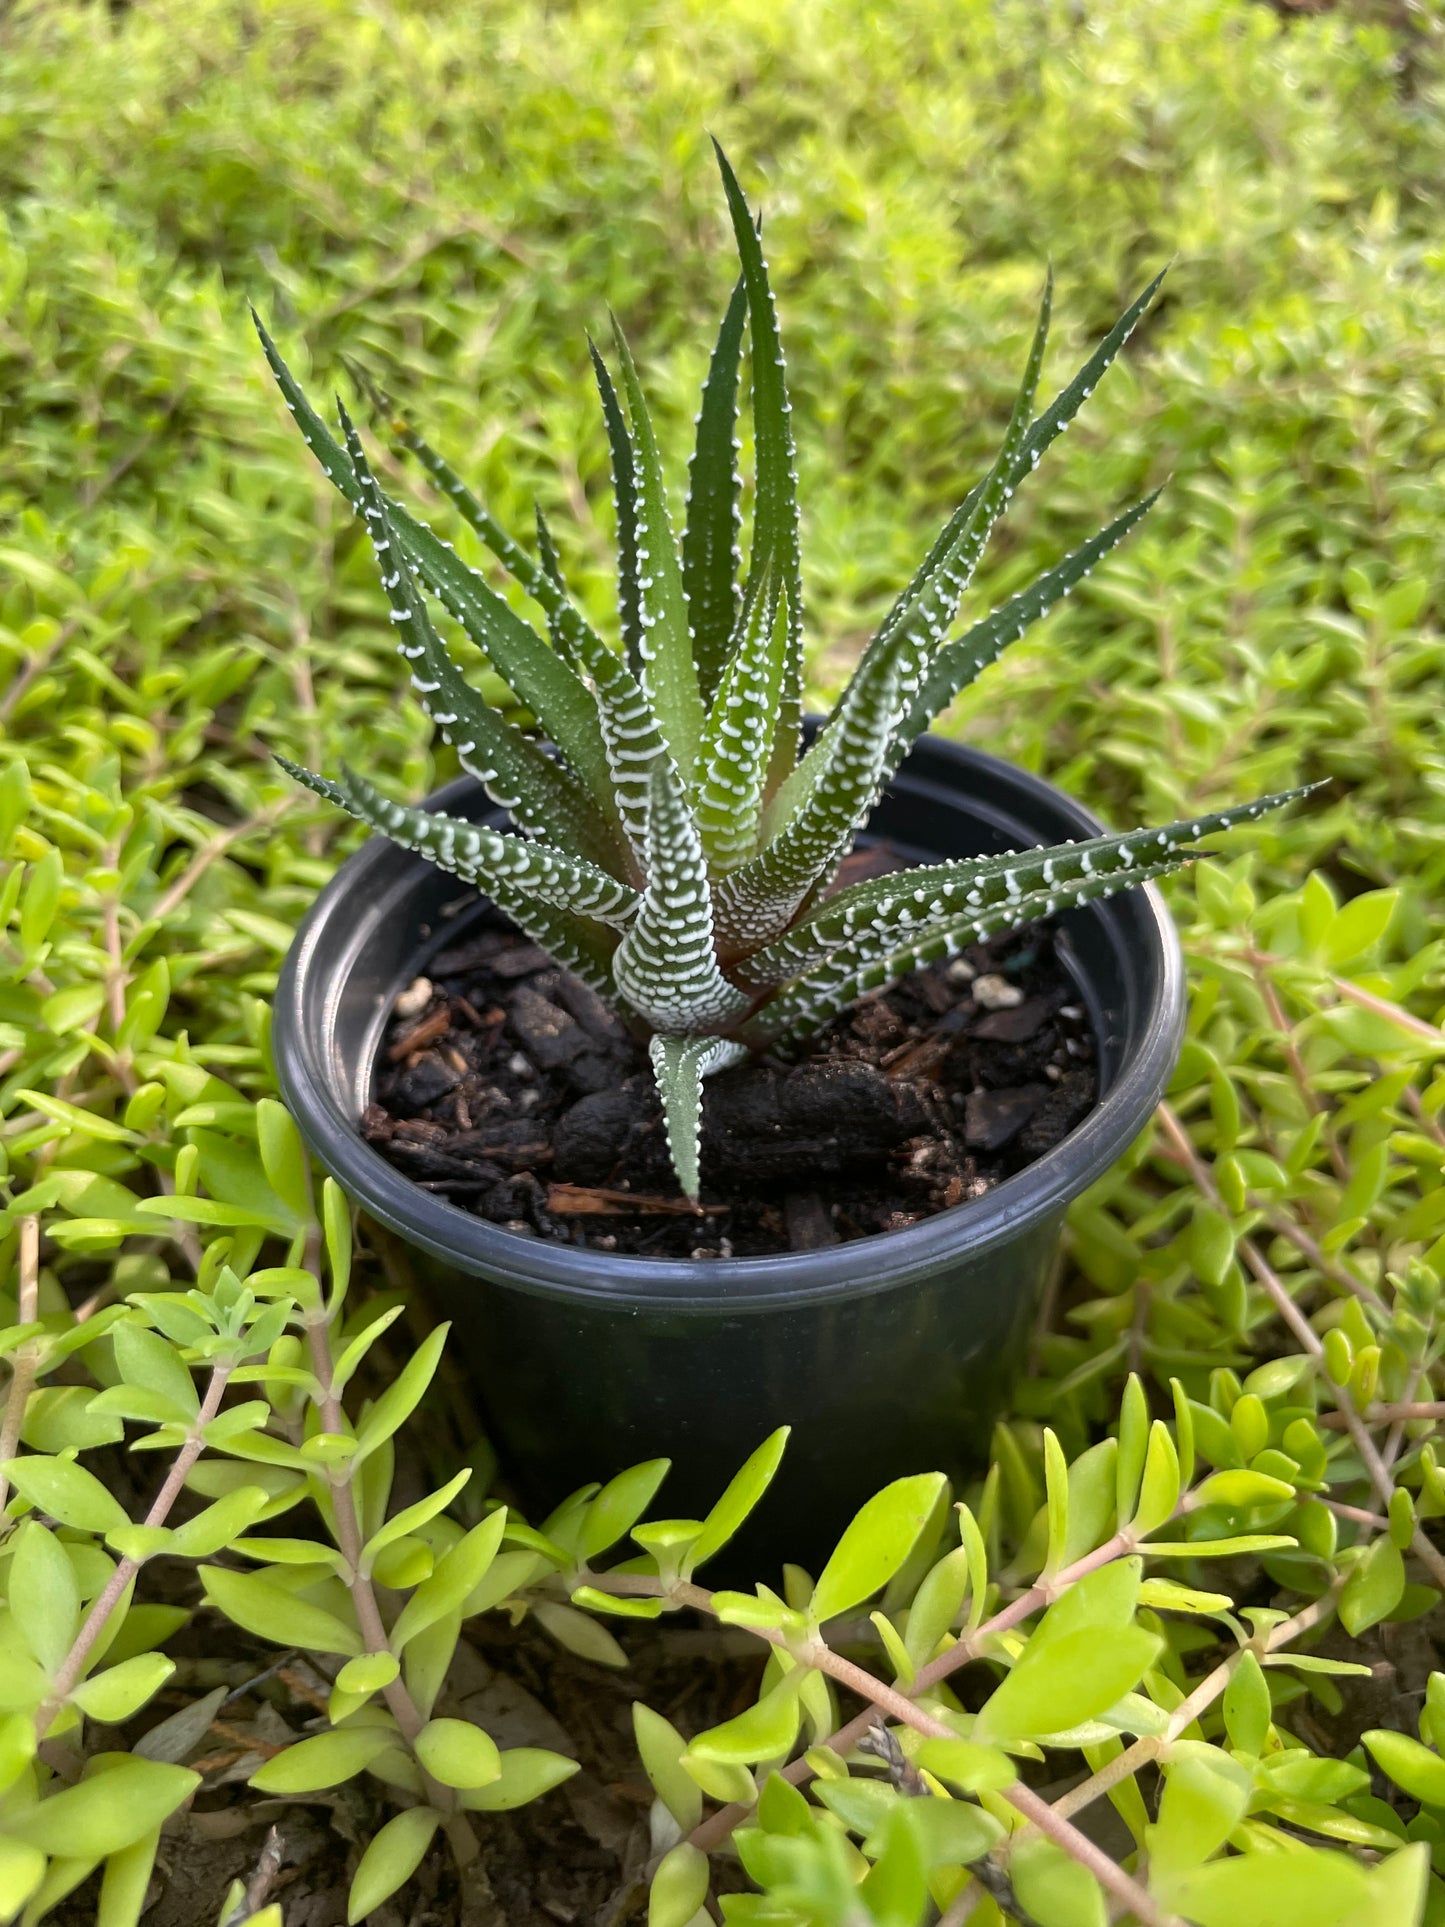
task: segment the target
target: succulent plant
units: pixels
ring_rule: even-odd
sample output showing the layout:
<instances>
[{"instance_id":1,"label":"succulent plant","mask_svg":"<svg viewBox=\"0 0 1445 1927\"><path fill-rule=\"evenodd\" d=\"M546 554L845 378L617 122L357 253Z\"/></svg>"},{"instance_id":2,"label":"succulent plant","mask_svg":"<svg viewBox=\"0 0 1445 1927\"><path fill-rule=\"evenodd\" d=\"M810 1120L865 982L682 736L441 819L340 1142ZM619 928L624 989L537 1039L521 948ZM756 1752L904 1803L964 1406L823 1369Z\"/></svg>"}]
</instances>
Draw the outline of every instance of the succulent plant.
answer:
<instances>
[{"instance_id":1,"label":"succulent plant","mask_svg":"<svg viewBox=\"0 0 1445 1927\"><path fill-rule=\"evenodd\" d=\"M390 838L476 886L534 940L647 1032L675 1171L685 1193L697 1198L702 1079L756 1051L793 1048L860 996L979 939L1156 877L1191 860L1197 840L1305 793L1294 789L1184 821L1061 845L919 867L834 889L839 866L910 747L960 690L1122 541L1153 503L1146 497L963 633L951 633L985 544L1016 489L1076 414L1152 302L1162 274L1130 304L1065 389L1034 415L1050 316L1051 278L1046 279L1032 345L998 456L949 519L863 653L841 699L808 743L802 725L804 627L796 473L784 358L759 230L723 152L717 152L741 266L703 385L681 542L675 535L654 429L628 346L613 322L621 395L596 345L591 351L610 444L618 528L620 649L601 637L569 596L540 511L536 557L510 536L405 419L392 415L391 431L546 617L546 640L444 540L381 490L344 406L339 441L307 401L258 318L261 341L286 401L327 475L361 514L376 552L400 648L427 713L517 832L401 805L347 769L335 780L284 762L292 776ZM529 732L484 700L460 670L428 613L428 593L462 628L537 722ZM748 568L740 571L741 487L735 430L744 333L749 336L756 475Z\"/></svg>"}]
</instances>

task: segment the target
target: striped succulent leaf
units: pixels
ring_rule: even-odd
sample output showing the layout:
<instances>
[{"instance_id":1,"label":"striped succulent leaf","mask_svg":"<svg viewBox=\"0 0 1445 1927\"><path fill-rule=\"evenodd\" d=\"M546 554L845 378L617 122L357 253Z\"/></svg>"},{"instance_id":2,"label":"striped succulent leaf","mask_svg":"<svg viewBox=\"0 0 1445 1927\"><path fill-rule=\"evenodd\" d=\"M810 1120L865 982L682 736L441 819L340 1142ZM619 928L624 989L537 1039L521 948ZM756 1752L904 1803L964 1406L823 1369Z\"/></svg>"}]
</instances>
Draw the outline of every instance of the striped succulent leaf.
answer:
<instances>
[{"instance_id":1,"label":"striped succulent leaf","mask_svg":"<svg viewBox=\"0 0 1445 1927\"><path fill-rule=\"evenodd\" d=\"M510 896L620 927L632 918L640 901L639 892L596 866L545 844L462 818L395 803L364 778L343 767L339 780L330 780L278 756L278 761L294 778L393 841L492 896L503 890Z\"/></svg>"},{"instance_id":2,"label":"striped succulent leaf","mask_svg":"<svg viewBox=\"0 0 1445 1927\"><path fill-rule=\"evenodd\" d=\"M503 531L442 456L391 410L393 430L508 570L545 610L554 647L573 665L595 706L606 759L606 779L611 805L609 815L621 824L632 856L640 857L645 835L648 772L663 743L650 705L627 665L601 639L567 596L555 545L540 505L535 505L540 565ZM631 443L627 437L627 477L632 475ZM612 393L605 365L599 364L602 378ZM640 876L635 861L620 866Z\"/></svg>"},{"instance_id":3,"label":"striped succulent leaf","mask_svg":"<svg viewBox=\"0 0 1445 1927\"><path fill-rule=\"evenodd\" d=\"M1018 486L1074 418L1151 305L1168 270L1157 275L1127 308L1073 378L1019 438L1017 434L1017 403L1004 441L1013 456L974 486L945 525L868 648L880 647L910 615L926 608L925 620L936 641L952 622L972 568L960 579L960 548L979 527L985 493L1002 488L1002 503L982 528L983 542ZM938 650L923 689L913 699L886 764L884 781L890 780L914 740L970 680L1126 535L1158 495L1147 499L959 640ZM817 772L809 765L823 741L822 736L777 799L769 820L772 826L787 820L812 791ZM1050 273L1024 388L1041 357L1051 308L1052 278ZM957 596L938 597L957 584Z\"/></svg>"},{"instance_id":4,"label":"striped succulent leaf","mask_svg":"<svg viewBox=\"0 0 1445 1927\"><path fill-rule=\"evenodd\" d=\"M914 970L955 954L970 944L1054 913L1058 909L1106 897L1182 868L1204 853L1185 849L1153 863L1142 863L1126 876L1119 872L1091 877L1071 887L1066 906L1055 891L1044 888L1010 901L993 912L978 908L932 920L911 929L895 929L890 939L873 940L866 935L835 951L777 991L738 1032L754 1048L788 1050L815 1033L858 998L898 980Z\"/></svg>"},{"instance_id":5,"label":"striped succulent leaf","mask_svg":"<svg viewBox=\"0 0 1445 1927\"><path fill-rule=\"evenodd\" d=\"M519 855L543 847L458 819L396 805L352 772L343 770L342 780L336 783L278 757L278 761L295 779L386 836L480 889L538 945L602 996L614 994L611 960L617 944L616 912L605 922L599 912L565 908L563 887L537 889L537 874ZM606 884L619 891L625 888L589 866L576 864L579 902L593 889L599 904L610 902ZM560 852L547 852L553 883L566 876L570 860ZM496 863L486 861L491 839L508 847Z\"/></svg>"},{"instance_id":6,"label":"striped succulent leaf","mask_svg":"<svg viewBox=\"0 0 1445 1927\"><path fill-rule=\"evenodd\" d=\"M664 754L653 763L650 782L646 850L647 883L640 907L619 945L613 965L617 985L633 1009L661 1034L682 1035L723 1032L747 1011L751 999L724 977L715 952L712 894L701 838L679 773Z\"/></svg>"},{"instance_id":7,"label":"striped succulent leaf","mask_svg":"<svg viewBox=\"0 0 1445 1927\"><path fill-rule=\"evenodd\" d=\"M635 678L642 674L641 640L642 633L636 461L631 434L608 367L595 343L589 339L589 350L609 444L616 521L618 614L625 657Z\"/></svg>"},{"instance_id":8,"label":"striped succulent leaf","mask_svg":"<svg viewBox=\"0 0 1445 1927\"><path fill-rule=\"evenodd\" d=\"M738 605L741 517L736 426L740 357L747 312L746 283L739 278L725 313L702 392L694 451L689 466L689 486L682 543L682 571L700 692L705 703L711 702L731 655Z\"/></svg>"},{"instance_id":9,"label":"striped succulent leaf","mask_svg":"<svg viewBox=\"0 0 1445 1927\"><path fill-rule=\"evenodd\" d=\"M721 879L716 895L718 940L730 951L743 956L775 938L824 878L831 876L875 802L898 710L899 666L896 653L877 660L867 677L859 676L833 730L830 755L804 808L759 855Z\"/></svg>"},{"instance_id":10,"label":"striped succulent leaf","mask_svg":"<svg viewBox=\"0 0 1445 1927\"><path fill-rule=\"evenodd\" d=\"M358 488L361 513L379 563L400 650L409 665L412 684L428 714L493 801L507 809L522 828L602 866L617 859L607 822L592 808L580 783L567 768L547 756L534 740L506 720L472 689L434 628L412 576L387 507L373 477L355 429L343 410L343 428Z\"/></svg>"},{"instance_id":11,"label":"striped succulent leaf","mask_svg":"<svg viewBox=\"0 0 1445 1927\"><path fill-rule=\"evenodd\" d=\"M426 441L406 416L365 371L348 360L347 365L399 449L416 460L434 484L518 584L543 607L554 651L578 674L585 676L583 665L592 651L606 646L568 595L556 548L540 504L534 505L540 561L536 561L494 518L443 455ZM394 522L402 512L392 503L387 504Z\"/></svg>"},{"instance_id":12,"label":"striped succulent leaf","mask_svg":"<svg viewBox=\"0 0 1445 1927\"><path fill-rule=\"evenodd\" d=\"M971 493L946 542L913 596L903 601L870 641L829 725L818 736L797 773L791 794L781 797L774 821L787 822L790 808L800 817L829 811L831 787L825 771L839 749L838 724L884 660L894 662L900 708L893 727L901 725L913 709L929 659L939 652L994 526L1011 497L1021 452L1030 431L1033 404L1041 371L1052 308L1052 273L1046 279L1033 341L1000 450L984 482ZM891 741L877 767L876 787L861 809L865 816L902 758Z\"/></svg>"},{"instance_id":13,"label":"striped succulent leaf","mask_svg":"<svg viewBox=\"0 0 1445 1927\"><path fill-rule=\"evenodd\" d=\"M897 765L895 734L917 698L925 667L945 636L992 528L1012 493L1011 478L1029 430L1051 315L1052 277L1047 277L1032 346L1000 451L967 519L913 601L869 645L831 723L819 735L797 775L807 785L792 816L748 868L727 882L719 896L719 927L725 941L753 945L770 940L809 895L829 880Z\"/></svg>"},{"instance_id":14,"label":"striped succulent leaf","mask_svg":"<svg viewBox=\"0 0 1445 1927\"><path fill-rule=\"evenodd\" d=\"M1131 302L1072 379L1032 423L1020 447L1008 484L1013 489L1035 468L1050 445L1069 426L1150 307L1167 274L1167 267ZM939 568L974 511L985 483L980 482L965 498L942 529L906 589L902 592L882 626L885 632L892 627Z\"/></svg>"},{"instance_id":15,"label":"striped succulent leaf","mask_svg":"<svg viewBox=\"0 0 1445 1927\"><path fill-rule=\"evenodd\" d=\"M572 633L565 616L570 606L566 601L566 586L559 555L544 512L540 503L534 503L534 517L541 568L540 581L545 581L556 594L555 606L546 607L549 637L555 651L569 661L574 669L579 668L572 644Z\"/></svg>"},{"instance_id":16,"label":"striped succulent leaf","mask_svg":"<svg viewBox=\"0 0 1445 1927\"><path fill-rule=\"evenodd\" d=\"M652 708L628 665L605 644L567 596L555 547L540 505L535 506L540 565L505 534L446 462L414 430L406 430L405 444L512 575L545 610L554 647L573 665L595 707L605 758L611 817L622 825L630 857L622 865L631 879L641 876L638 863L644 843L649 769L663 745ZM633 469L630 440L605 365L597 364L623 434L629 490ZM635 525L628 519L629 541L635 541ZM618 514L631 516L624 503Z\"/></svg>"},{"instance_id":17,"label":"striped succulent leaf","mask_svg":"<svg viewBox=\"0 0 1445 1927\"><path fill-rule=\"evenodd\" d=\"M1155 829L917 869L829 892L837 867L911 743L960 689L1120 543L1153 502L1138 503L958 637L952 632L985 543L1016 489L1081 406L1155 296L1150 284L1041 415L1033 414L1047 338L1052 280L1046 281L1032 344L997 458L950 518L867 648L832 716L798 763L803 617L795 456L782 348L760 232L725 157L718 156L741 268L717 336L699 408L681 546L674 538L656 435L628 346L614 323L619 384L593 346L617 502L619 634L605 640L568 593L552 534L538 508L535 552L519 543L363 372L356 375L397 447L411 458L546 618L546 638L426 524L383 493L344 409L339 441L312 408L257 321L277 383L325 473L358 511L374 546L399 645L429 716L523 835L396 803L348 770L336 781L285 763L298 782L491 897L535 941L617 1005L649 1043L671 1155L683 1190L697 1200L703 1078L755 1049L789 1049L856 998L961 945L1160 875L1198 856L1197 840L1293 799L1297 790ZM426 597L436 597L537 720L537 733L523 731L475 692L434 625ZM752 541L741 581L736 420L746 334L756 463Z\"/></svg>"},{"instance_id":18,"label":"striped succulent leaf","mask_svg":"<svg viewBox=\"0 0 1445 1927\"><path fill-rule=\"evenodd\" d=\"M898 727L890 753L887 776L890 780L916 739L974 678L1092 571L1099 561L1123 540L1151 509L1160 491L1153 492L1083 544L1052 569L1041 573L1035 580L957 638L941 647L931 659L911 707Z\"/></svg>"},{"instance_id":19,"label":"striped succulent leaf","mask_svg":"<svg viewBox=\"0 0 1445 1927\"><path fill-rule=\"evenodd\" d=\"M372 407L375 428L388 432L397 449L414 458L441 494L452 505L513 577L533 593L539 568L522 546L489 513L453 466L421 436L406 413L365 368L349 357L343 357L344 365Z\"/></svg>"},{"instance_id":20,"label":"striped succulent leaf","mask_svg":"<svg viewBox=\"0 0 1445 1927\"><path fill-rule=\"evenodd\" d=\"M585 664L589 685L595 694L619 812L629 842L632 866L640 877L645 873L651 769L666 751L654 711L635 675L625 662L599 643L594 650L589 643Z\"/></svg>"},{"instance_id":21,"label":"striped succulent leaf","mask_svg":"<svg viewBox=\"0 0 1445 1927\"><path fill-rule=\"evenodd\" d=\"M704 717L697 672L692 655L689 619L677 546L669 513L659 450L647 405L627 343L614 317L614 339L622 370L632 434L637 528L640 681L648 697L670 754L684 778L691 779L702 733Z\"/></svg>"},{"instance_id":22,"label":"striped succulent leaf","mask_svg":"<svg viewBox=\"0 0 1445 1927\"><path fill-rule=\"evenodd\" d=\"M783 347L758 225L750 214L742 190L721 146L714 141L746 290L752 360L752 400L756 462L755 499L750 570L755 579L768 564L777 569L787 610L788 640L783 689L769 779L770 790L786 778L795 763L802 712L803 600L796 460Z\"/></svg>"},{"instance_id":23,"label":"striped succulent leaf","mask_svg":"<svg viewBox=\"0 0 1445 1927\"><path fill-rule=\"evenodd\" d=\"M600 728L586 689L570 668L451 547L398 505L382 501L400 554L489 660L495 670L533 714L587 787L596 813L612 816L612 798ZM283 397L327 476L360 512L364 482L355 465L356 437L349 433L343 449L307 400L258 319L255 323Z\"/></svg>"},{"instance_id":24,"label":"striped succulent leaf","mask_svg":"<svg viewBox=\"0 0 1445 1927\"><path fill-rule=\"evenodd\" d=\"M1200 853L1192 847L1199 839L1255 819L1308 793L1304 787L1259 797L1248 804L1152 827L1067 843L902 870L847 887L815 904L780 938L748 958L738 973L759 990L788 982L836 951L864 962L889 952L904 940L971 914L989 922L1004 912L1006 928L1019 904L1030 901L1029 917L1052 915L1084 899L1074 893L1107 878L1123 885L1144 880L1143 870L1160 873Z\"/></svg>"},{"instance_id":25,"label":"striped succulent leaf","mask_svg":"<svg viewBox=\"0 0 1445 1927\"><path fill-rule=\"evenodd\" d=\"M700 758L696 818L712 871L721 875L745 861L756 849L773 727L781 697L787 646L787 617L775 573L770 569L747 592L725 673L708 716Z\"/></svg>"},{"instance_id":26,"label":"striped succulent leaf","mask_svg":"<svg viewBox=\"0 0 1445 1927\"><path fill-rule=\"evenodd\" d=\"M696 1204L700 1189L700 1131L703 1079L711 1073L743 1061L749 1054L746 1046L736 1041L714 1036L684 1037L656 1034L650 1042L650 1057L662 1102L664 1125L674 1170L683 1193Z\"/></svg>"}]
</instances>

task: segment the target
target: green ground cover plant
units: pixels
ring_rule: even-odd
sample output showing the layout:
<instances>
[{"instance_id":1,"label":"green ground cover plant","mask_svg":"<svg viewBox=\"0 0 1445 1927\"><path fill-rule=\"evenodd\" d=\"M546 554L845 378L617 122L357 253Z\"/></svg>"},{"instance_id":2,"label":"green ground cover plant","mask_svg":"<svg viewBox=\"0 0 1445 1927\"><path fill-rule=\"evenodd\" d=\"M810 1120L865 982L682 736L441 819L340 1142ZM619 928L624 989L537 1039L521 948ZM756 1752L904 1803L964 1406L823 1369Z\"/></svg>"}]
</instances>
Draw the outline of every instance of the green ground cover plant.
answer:
<instances>
[{"instance_id":1,"label":"green ground cover plant","mask_svg":"<svg viewBox=\"0 0 1445 1927\"><path fill-rule=\"evenodd\" d=\"M1395 1923L1445 1918L1439 1292L1445 1249L1439 555L1441 46L1438 16L1282 18L1253 5L951 6L595 9L204 4L183 9L30 5L6 17L0 139L0 502L1 1277L0 1919L99 1920L541 1920L578 1753L467 1712L466 1671L494 1623L635 1702L635 1804L593 1787L625 1819L575 1917L856 1923ZM428 395L428 429L513 527L543 503L581 610L601 625L612 604L608 455L578 345L614 305L651 374L659 445L678 470L725 254L707 127L758 187L795 401L819 704L833 698L912 558L1001 440L1044 258L1069 290L1061 380L1171 252L1166 294L1057 454L1055 487L1021 496L974 593L982 614L1065 552L1091 508L1171 484L1133 539L979 683L990 739L1122 823L1196 816L1235 798L1322 781L1311 809L1253 827L1170 889L1192 966L1191 1034L1157 1126L1072 1214L1066 1263L986 1476L955 1493L927 1466L867 1504L825 1567L709 1592L706 1565L764 1486L784 1442L738 1439L739 1478L707 1521L667 1521L662 1463L626 1471L542 1520L524 1520L427 1413L463 1395L390 1246L309 1170L268 1068L268 999L291 929L354 835L296 796L271 755L325 769L364 744L379 779L417 795L456 767L418 709L396 705L391 631L362 539L269 393L244 306L263 308L320 393L352 356L397 393ZM685 1638L680 1614L758 1649L740 1692L653 1703L626 1683ZM519 1841L543 1843L528 1889L499 1885ZM720 1634L695 1673L739 1664ZM980 729L973 692L949 727Z\"/></svg>"}]
</instances>

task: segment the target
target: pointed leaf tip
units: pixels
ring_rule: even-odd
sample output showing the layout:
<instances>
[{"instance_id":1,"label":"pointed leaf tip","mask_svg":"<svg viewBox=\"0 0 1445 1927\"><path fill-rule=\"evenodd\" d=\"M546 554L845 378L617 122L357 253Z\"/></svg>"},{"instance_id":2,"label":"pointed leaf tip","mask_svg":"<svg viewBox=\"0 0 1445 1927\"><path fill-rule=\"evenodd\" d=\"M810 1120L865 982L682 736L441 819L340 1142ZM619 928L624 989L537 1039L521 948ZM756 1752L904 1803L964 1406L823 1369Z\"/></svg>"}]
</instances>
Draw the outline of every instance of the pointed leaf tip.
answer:
<instances>
[{"instance_id":1,"label":"pointed leaf tip","mask_svg":"<svg viewBox=\"0 0 1445 1927\"><path fill-rule=\"evenodd\" d=\"M650 1056L662 1103L668 1146L681 1190L694 1206L699 1204L702 1080L712 1072L737 1062L747 1054L744 1047L729 1040L710 1036L679 1037L655 1035L650 1042Z\"/></svg>"}]
</instances>

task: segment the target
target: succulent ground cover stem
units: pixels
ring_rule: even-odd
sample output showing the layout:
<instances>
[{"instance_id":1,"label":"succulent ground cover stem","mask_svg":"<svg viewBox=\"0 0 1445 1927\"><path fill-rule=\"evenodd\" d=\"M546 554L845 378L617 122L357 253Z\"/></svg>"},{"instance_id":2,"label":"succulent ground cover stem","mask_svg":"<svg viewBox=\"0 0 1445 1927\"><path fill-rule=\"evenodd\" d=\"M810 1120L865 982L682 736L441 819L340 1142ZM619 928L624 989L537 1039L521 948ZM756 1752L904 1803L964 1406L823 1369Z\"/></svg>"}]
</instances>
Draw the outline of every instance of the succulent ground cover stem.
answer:
<instances>
[{"instance_id":1,"label":"succulent ground cover stem","mask_svg":"<svg viewBox=\"0 0 1445 1927\"><path fill-rule=\"evenodd\" d=\"M142 1567L143 1560L128 1555L121 1558L85 1616L70 1652L54 1679L51 1692L35 1714L36 1737L43 1738L55 1716L81 1678L88 1657L109 1618ZM223 1361L212 1366L200 1405L162 1485L142 1523L148 1527L160 1527L166 1523L192 1469L205 1448L205 1429L218 1412L233 1366Z\"/></svg>"},{"instance_id":2,"label":"succulent ground cover stem","mask_svg":"<svg viewBox=\"0 0 1445 1927\"><path fill-rule=\"evenodd\" d=\"M329 1470L330 1496L335 1519L337 1547L346 1563L344 1579L356 1609L358 1629L367 1652L374 1655L389 1653L389 1639L370 1578L362 1571L363 1542L352 1483L354 1462L348 1461ZM306 1320L307 1345L320 1391L318 1406L323 1432L335 1437L350 1436L334 1386L329 1317L324 1311ZM435 1781L418 1760L417 1765L429 1804L443 1815L447 1837L462 1865L477 1855L476 1836L467 1817L458 1808L455 1792ZM409 1748L413 1746L426 1723L399 1673L381 1692Z\"/></svg>"},{"instance_id":3,"label":"succulent ground cover stem","mask_svg":"<svg viewBox=\"0 0 1445 1927\"><path fill-rule=\"evenodd\" d=\"M1370 1406L1361 1416L1367 1424L1387 1423L1391 1424L1427 1421L1438 1423L1445 1419L1445 1401L1409 1401L1393 1404L1387 1403ZM1344 1414L1338 1411L1321 1415L1319 1423L1332 1429L1346 1429L1348 1422Z\"/></svg>"},{"instance_id":4,"label":"succulent ground cover stem","mask_svg":"<svg viewBox=\"0 0 1445 1927\"><path fill-rule=\"evenodd\" d=\"M794 1652L802 1664L817 1668L867 1702L868 1709L850 1724L862 1728L850 1743L847 1727L832 1736L826 1744L838 1751L864 1737L879 1712L929 1738L956 1739L955 1730L917 1704L914 1695L924 1688L921 1673L912 1694L877 1678L814 1636L798 1649L783 1632L767 1627L750 1627L756 1636L781 1649ZM1142 1927L1177 1927L1176 1923L1123 1868L1023 1783L1017 1780L1002 1790L1002 1796L1029 1822L1087 1870L1118 1903L1132 1911ZM717 1611L710 1590L684 1581L664 1588L672 1603L715 1615ZM589 1583L620 1596L657 1594L659 1582L605 1574L590 1577ZM693 1846L717 1845L726 1833L702 1841L699 1828L692 1835ZM1068 1583L1062 1573L1054 1584ZM956 1647L942 1658L952 1659ZM1095 1566L1109 1561L1095 1558ZM982 1639L984 1627L973 1638Z\"/></svg>"},{"instance_id":5,"label":"succulent ground cover stem","mask_svg":"<svg viewBox=\"0 0 1445 1927\"><path fill-rule=\"evenodd\" d=\"M1329 981L1342 998L1370 1011L1423 1041L1438 1045L1442 1042L1442 1032L1439 1027L1426 1022L1400 1004L1384 998L1336 972L1329 972ZM1250 963L1265 966L1277 965L1287 961L1271 951L1251 948L1245 954Z\"/></svg>"},{"instance_id":6,"label":"succulent ground cover stem","mask_svg":"<svg viewBox=\"0 0 1445 1927\"><path fill-rule=\"evenodd\" d=\"M17 1348L10 1361L10 1379L0 1417L0 1510L2 1514L9 1494L9 1480L4 1468L18 1451L21 1427L30 1393L34 1385L37 1357L35 1347L28 1342ZM27 1213L20 1221L18 1232L18 1322L23 1326L33 1324L37 1319L39 1275L39 1216Z\"/></svg>"},{"instance_id":7,"label":"succulent ground cover stem","mask_svg":"<svg viewBox=\"0 0 1445 1927\"><path fill-rule=\"evenodd\" d=\"M1296 1614L1244 1644L1197 1683L1170 1716L1164 1734L1142 1736L1094 1774L1053 1801L1053 1809L1064 1818L1070 1818L1153 1761L1223 1695L1246 1652L1260 1657L1280 1650L1324 1621L1334 1609L1339 1587L1335 1587Z\"/></svg>"},{"instance_id":8,"label":"succulent ground cover stem","mask_svg":"<svg viewBox=\"0 0 1445 1927\"><path fill-rule=\"evenodd\" d=\"M871 1675L818 1641L810 1650L809 1660L869 1701L870 1705L828 1736L824 1745L845 1755L865 1737L876 1717L875 1708L892 1711L893 1701L908 1705L965 1665L982 1656L993 1638L1018 1626L1091 1573L1140 1549L1158 1526L1146 1534L1125 1526L1096 1548L1050 1576L1040 1578L919 1670L911 1686L883 1687L889 1703L877 1700L867 1682L882 1686ZM715 1612L710 1591L692 1584L667 1586L646 1576L605 1573L588 1576L587 1583L599 1590L623 1596L643 1597L664 1595L675 1603L709 1613ZM735 1802L724 1805L696 1825L688 1839L704 1852L716 1848L750 1815L752 1808ZM801 1756L780 1770L784 1778L798 1786L813 1777L813 1768ZM786 1638L772 1629L748 1627L759 1639L786 1648ZM1170 1518L1178 1518L1190 1509L1190 1495L1183 1496Z\"/></svg>"},{"instance_id":9,"label":"succulent ground cover stem","mask_svg":"<svg viewBox=\"0 0 1445 1927\"><path fill-rule=\"evenodd\" d=\"M1321 1380L1337 1407L1339 1415L1382 1502L1388 1507L1396 1485L1346 1385L1336 1384L1326 1369L1323 1342L1252 1238L1239 1239L1239 1254L1303 1349L1317 1362ZM1169 1105L1164 1102L1158 1111L1165 1130L1202 1191L1214 1199L1218 1195L1208 1170ZM1411 1549L1429 1571L1437 1586L1445 1588L1445 1556L1432 1542L1421 1525L1414 1526Z\"/></svg>"}]
</instances>

